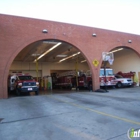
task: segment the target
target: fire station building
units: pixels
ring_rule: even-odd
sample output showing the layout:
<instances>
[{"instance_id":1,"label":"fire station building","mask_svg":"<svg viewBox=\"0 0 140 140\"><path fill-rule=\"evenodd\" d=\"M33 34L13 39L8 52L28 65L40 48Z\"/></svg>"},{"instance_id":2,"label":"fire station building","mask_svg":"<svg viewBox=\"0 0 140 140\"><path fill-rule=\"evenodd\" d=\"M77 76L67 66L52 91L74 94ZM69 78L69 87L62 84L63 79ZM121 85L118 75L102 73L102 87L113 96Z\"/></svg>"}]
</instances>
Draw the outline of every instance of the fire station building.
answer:
<instances>
[{"instance_id":1,"label":"fire station building","mask_svg":"<svg viewBox=\"0 0 140 140\"><path fill-rule=\"evenodd\" d=\"M139 69L140 62L139 58L140 52L140 36L138 35L120 32L78 25L64 23L45 20L37 19L15 16L0 14L0 78L0 98L8 98L8 92L7 83L8 76L11 72L15 71L30 72L35 78L36 72L36 68L38 68L38 76L43 77L59 71L78 69L85 70L90 70L92 74L92 82L94 91L100 87L99 80L99 71L102 65L102 53L107 52L114 51L114 60L113 65L109 66L113 68L114 72L122 71L124 72L135 71L139 77L140 67ZM62 42L61 47L53 48L53 51L49 46L53 41ZM39 57L43 52L47 51L47 49L51 49L40 59ZM34 58L38 58L38 67L34 62ZM64 54L67 59L65 62L63 58ZM43 41L49 41L45 46ZM79 64L75 67L75 62ZM121 51L116 52L120 49L122 47ZM85 64L81 62L85 60Z\"/></svg>"}]
</instances>

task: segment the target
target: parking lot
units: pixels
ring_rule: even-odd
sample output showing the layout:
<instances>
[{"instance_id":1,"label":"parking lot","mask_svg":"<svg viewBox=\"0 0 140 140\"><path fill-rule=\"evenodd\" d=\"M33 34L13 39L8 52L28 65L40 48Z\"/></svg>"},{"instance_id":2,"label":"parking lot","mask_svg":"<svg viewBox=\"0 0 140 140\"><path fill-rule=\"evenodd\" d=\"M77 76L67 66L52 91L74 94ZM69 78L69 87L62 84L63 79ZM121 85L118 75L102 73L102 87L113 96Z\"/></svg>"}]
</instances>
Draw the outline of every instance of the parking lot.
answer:
<instances>
[{"instance_id":1,"label":"parking lot","mask_svg":"<svg viewBox=\"0 0 140 140\"><path fill-rule=\"evenodd\" d=\"M34 95L30 96L14 97L7 99L0 99L0 140L128 140L127 132L131 129L140 129L140 87L135 87L133 88L110 89L109 92L101 93L102 92L74 91L70 92L66 91L60 92L45 92L37 96ZM131 138L134 139L139 139L137 138Z\"/></svg>"}]
</instances>

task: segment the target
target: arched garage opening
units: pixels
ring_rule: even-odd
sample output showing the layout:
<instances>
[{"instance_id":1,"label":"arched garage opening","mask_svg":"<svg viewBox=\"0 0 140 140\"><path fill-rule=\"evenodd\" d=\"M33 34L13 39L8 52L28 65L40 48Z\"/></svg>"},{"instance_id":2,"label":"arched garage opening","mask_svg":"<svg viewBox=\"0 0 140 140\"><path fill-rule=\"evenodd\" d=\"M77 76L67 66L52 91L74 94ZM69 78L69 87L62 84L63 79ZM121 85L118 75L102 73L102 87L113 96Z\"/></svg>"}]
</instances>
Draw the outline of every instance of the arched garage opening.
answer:
<instances>
[{"instance_id":1,"label":"arched garage opening","mask_svg":"<svg viewBox=\"0 0 140 140\"><path fill-rule=\"evenodd\" d=\"M127 46L119 46L117 47L116 47L109 51L109 52L113 52L114 54L114 60L113 65L109 65L109 64L108 62L107 67L111 67L113 69L114 73L115 74L119 74L120 76L120 74L124 77L133 79L135 86L139 86L140 80L139 82L140 76L140 67L139 69L140 61L139 53L135 50Z\"/></svg>"},{"instance_id":2,"label":"arched garage opening","mask_svg":"<svg viewBox=\"0 0 140 140\"><path fill-rule=\"evenodd\" d=\"M83 63L86 62L85 56L73 45L67 42L62 41L60 40L52 39L46 40L40 40L30 44L27 46L21 51L19 53L14 59L12 63L9 71L9 75L14 75L18 73L23 74L30 74L35 80L39 82L39 87L40 93L42 93L43 94L56 89L62 90L60 91L66 90L73 91L71 90L87 89L89 84L89 80L92 81L92 78L90 69L87 63ZM13 92L9 92L9 96L12 96L16 94L14 90ZM89 78L90 77L88 80L86 78L87 74Z\"/></svg>"}]
</instances>

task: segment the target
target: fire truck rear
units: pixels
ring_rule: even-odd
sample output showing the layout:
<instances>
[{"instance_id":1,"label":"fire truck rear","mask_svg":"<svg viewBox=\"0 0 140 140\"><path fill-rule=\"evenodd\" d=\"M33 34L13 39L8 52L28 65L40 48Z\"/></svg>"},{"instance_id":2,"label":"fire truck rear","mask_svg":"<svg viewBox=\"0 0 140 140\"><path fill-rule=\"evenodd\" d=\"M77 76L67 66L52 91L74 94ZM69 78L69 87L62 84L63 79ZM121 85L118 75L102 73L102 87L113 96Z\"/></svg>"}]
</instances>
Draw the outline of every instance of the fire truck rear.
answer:
<instances>
[{"instance_id":1,"label":"fire truck rear","mask_svg":"<svg viewBox=\"0 0 140 140\"><path fill-rule=\"evenodd\" d=\"M90 71L84 72L78 71L76 75L76 71L70 71L68 72L62 73L57 79L57 83L55 85L58 87L63 87L67 88L67 87L71 88L75 87L79 89L84 88L91 90L92 90L92 76ZM104 70L102 67L100 70L99 80L100 84L101 87L108 86L115 86L116 84L115 80L114 80L115 78L113 73L113 69L109 68L106 68L104 72Z\"/></svg>"},{"instance_id":2,"label":"fire truck rear","mask_svg":"<svg viewBox=\"0 0 140 140\"><path fill-rule=\"evenodd\" d=\"M8 91L10 92L14 91L18 96L22 94L22 93L26 93L35 92L36 95L38 95L39 91L39 84L38 82L34 80L32 76L28 74L21 74L23 73L17 74L18 73L11 75L10 75L8 79Z\"/></svg>"},{"instance_id":3,"label":"fire truck rear","mask_svg":"<svg viewBox=\"0 0 140 140\"><path fill-rule=\"evenodd\" d=\"M76 74L75 71L66 71L68 72L64 72L60 74L57 74L56 81L54 84L54 87L57 88L64 88L71 89L72 87L72 83L75 83L77 81L74 81L73 77L74 79Z\"/></svg>"}]
</instances>

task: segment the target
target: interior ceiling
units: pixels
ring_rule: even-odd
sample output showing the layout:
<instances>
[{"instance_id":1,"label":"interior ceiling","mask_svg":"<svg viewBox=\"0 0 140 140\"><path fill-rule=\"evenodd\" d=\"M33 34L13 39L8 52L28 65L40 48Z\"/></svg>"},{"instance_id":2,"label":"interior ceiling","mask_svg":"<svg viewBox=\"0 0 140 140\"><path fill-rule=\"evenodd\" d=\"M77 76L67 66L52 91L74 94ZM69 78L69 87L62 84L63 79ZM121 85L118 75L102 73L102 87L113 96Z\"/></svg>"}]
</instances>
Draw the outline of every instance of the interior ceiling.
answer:
<instances>
[{"instance_id":1,"label":"interior ceiling","mask_svg":"<svg viewBox=\"0 0 140 140\"><path fill-rule=\"evenodd\" d=\"M46 40L48 41L38 41L31 44L26 47L15 57L14 61L29 62L35 62L33 61L45 52L52 48L55 45L59 42L61 41L54 40L56 41L50 40ZM63 44L61 44L45 55L40 59L39 58L38 62L59 62L59 60L64 59L62 58L68 57L74 54L79 52L79 50L71 45L67 43L63 42L60 42ZM85 59L81 53L80 54L72 57L64 61L65 62L67 62L76 61L78 57L79 62L80 61L85 60ZM57 57L57 55L67 55L64 57Z\"/></svg>"},{"instance_id":2,"label":"interior ceiling","mask_svg":"<svg viewBox=\"0 0 140 140\"><path fill-rule=\"evenodd\" d=\"M49 40L45 41L41 40L42 41L38 41L31 44L26 47L15 57L14 61L25 62L35 62L34 60L38 58L40 56L45 52L52 48L55 45L61 41L53 40ZM62 59L73 55L79 52L79 50L73 46L67 43L63 42L61 42L62 44L55 48L51 51L46 54L40 59L39 58L38 62L51 62L51 63L55 62L55 63ZM63 62L73 62L77 61L77 57L78 58L78 62L85 60L85 59L82 54L82 53L79 54L68 59ZM57 55L67 55L64 57L57 57ZM126 49L123 45L123 50L126 50L127 48ZM117 49L112 49L114 50L118 49L116 48ZM120 46L119 48L121 48ZM62 61L61 63L63 63Z\"/></svg>"}]
</instances>

